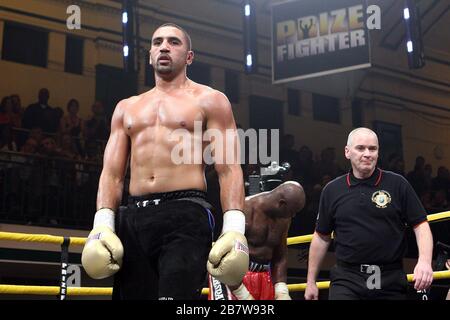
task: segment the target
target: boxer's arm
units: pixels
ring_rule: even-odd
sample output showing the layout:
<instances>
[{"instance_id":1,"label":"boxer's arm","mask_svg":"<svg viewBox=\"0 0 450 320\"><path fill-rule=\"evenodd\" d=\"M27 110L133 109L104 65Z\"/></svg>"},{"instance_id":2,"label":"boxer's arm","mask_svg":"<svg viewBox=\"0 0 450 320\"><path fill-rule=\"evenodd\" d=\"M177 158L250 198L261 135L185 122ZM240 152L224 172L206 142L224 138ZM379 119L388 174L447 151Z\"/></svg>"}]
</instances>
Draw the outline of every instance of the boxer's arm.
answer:
<instances>
[{"instance_id":1,"label":"boxer's arm","mask_svg":"<svg viewBox=\"0 0 450 320\"><path fill-rule=\"evenodd\" d=\"M273 257L271 262L272 266L271 275L272 273L272 280L274 284L275 298L277 300L291 300L288 289L286 281L287 281L287 257L288 253L287 244L287 239L290 221L283 227L285 228L279 241L279 245L276 247L274 249Z\"/></svg>"},{"instance_id":2,"label":"boxer's arm","mask_svg":"<svg viewBox=\"0 0 450 320\"><path fill-rule=\"evenodd\" d=\"M111 132L104 153L104 160L102 172L100 178L97 199L97 211L94 218L93 228L83 249L82 256L82 265L89 276L95 279L101 279L109 277L118 271L122 265L123 251L124 251L122 243L115 233L115 211L119 206L123 190L123 183L129 151L129 140L123 127L123 101L116 106L112 119Z\"/></svg>"},{"instance_id":3,"label":"boxer's arm","mask_svg":"<svg viewBox=\"0 0 450 320\"><path fill-rule=\"evenodd\" d=\"M245 193L244 188L244 184L242 172L240 165L221 165L215 165L219 177L220 191L220 197L222 209L224 212L228 210L233 209L243 210L243 206Z\"/></svg>"},{"instance_id":4,"label":"boxer's arm","mask_svg":"<svg viewBox=\"0 0 450 320\"><path fill-rule=\"evenodd\" d=\"M287 252L288 254L287 241L288 231L290 222L287 227L284 231L279 244L274 250L273 257L271 263L271 270L273 283L275 284L279 282L286 282L287 278Z\"/></svg>"},{"instance_id":5,"label":"boxer's arm","mask_svg":"<svg viewBox=\"0 0 450 320\"><path fill-rule=\"evenodd\" d=\"M120 101L117 105L113 114L111 124L111 132L104 152L103 167L99 182L99 185L97 197L97 210L103 208L109 208L113 210L116 210L120 204L122 196L124 179L129 153L130 141L123 124L124 110L124 102Z\"/></svg>"},{"instance_id":6,"label":"boxer's arm","mask_svg":"<svg viewBox=\"0 0 450 320\"><path fill-rule=\"evenodd\" d=\"M247 240L244 235L245 231L245 216L243 212L244 202L244 189L243 176L239 161L240 157L240 147L234 119L229 101L223 94L217 91L210 91L204 99L207 123L206 127L213 137L211 142L215 167L219 178L221 203L224 211L222 233L213 246L208 257L207 269L210 274L226 285L233 286L239 285L248 269L249 261Z\"/></svg>"},{"instance_id":7,"label":"boxer's arm","mask_svg":"<svg viewBox=\"0 0 450 320\"><path fill-rule=\"evenodd\" d=\"M214 166L219 178L221 206L224 212L231 209L236 209L243 210L245 193L244 188L243 174L240 164L240 146L234 118L231 105L226 96L215 90L210 96L206 110L207 120L207 128L214 134L219 132L224 141L213 141L215 162Z\"/></svg>"}]
</instances>

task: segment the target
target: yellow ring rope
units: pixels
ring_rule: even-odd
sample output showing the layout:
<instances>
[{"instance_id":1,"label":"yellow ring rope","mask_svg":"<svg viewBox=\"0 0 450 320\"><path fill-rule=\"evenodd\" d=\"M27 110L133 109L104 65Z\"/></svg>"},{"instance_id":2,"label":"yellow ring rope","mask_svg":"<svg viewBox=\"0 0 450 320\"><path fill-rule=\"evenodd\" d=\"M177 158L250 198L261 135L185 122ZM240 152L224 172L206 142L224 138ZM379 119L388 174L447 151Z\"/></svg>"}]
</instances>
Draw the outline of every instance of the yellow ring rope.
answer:
<instances>
[{"instance_id":1,"label":"yellow ring rope","mask_svg":"<svg viewBox=\"0 0 450 320\"><path fill-rule=\"evenodd\" d=\"M52 295L57 296L60 292L60 287L56 286L39 286L17 285L0 285L0 294L19 294L26 295L24 294L34 295ZM103 296L112 295L112 288L108 287L102 288L98 287L94 288L84 287L85 288L77 287L67 287L67 295L78 296Z\"/></svg>"},{"instance_id":2,"label":"yellow ring rope","mask_svg":"<svg viewBox=\"0 0 450 320\"><path fill-rule=\"evenodd\" d=\"M448 218L450 218L450 211L445 211L447 212L442 212L434 214L428 215L427 218L429 222L433 222L438 220L442 220Z\"/></svg>"},{"instance_id":3,"label":"yellow ring rope","mask_svg":"<svg viewBox=\"0 0 450 320\"><path fill-rule=\"evenodd\" d=\"M442 279L446 279L450 278L450 270L445 270L447 271L438 271L433 273L433 279L436 280ZM306 283L302 283L300 284L289 284L287 285L290 292L304 291L306 288ZM320 289L328 289L330 285L330 281L322 281L316 283L319 290ZM408 274L407 277L408 282L412 282L413 280L413 274ZM203 288L202 290L202 294L206 294L205 295L209 293L209 289L207 288Z\"/></svg>"},{"instance_id":4,"label":"yellow ring rope","mask_svg":"<svg viewBox=\"0 0 450 320\"><path fill-rule=\"evenodd\" d=\"M60 288L56 286L38 286L16 285L0 285L0 294L23 294L36 295L52 295L56 296L59 295ZM79 287L68 287L67 295L76 296L108 296L112 295L112 288L86 287L83 288ZM450 270L445 271L438 271L433 273L433 279L436 280L450 278ZM304 291L306 288L306 283L301 283L299 284L289 284L288 288L290 292ZM322 281L316 283L319 289L328 289L331 281ZM207 295L209 292L209 288L202 288L202 295ZM408 282L412 282L413 278L413 274L408 274L407 276Z\"/></svg>"},{"instance_id":5,"label":"yellow ring rope","mask_svg":"<svg viewBox=\"0 0 450 320\"><path fill-rule=\"evenodd\" d=\"M43 234L32 234L20 233L4 232L0 232L0 240L8 240L24 242L37 242L44 243L57 244L61 245L64 241L64 237L60 236L47 235ZM78 237L70 237L70 245L77 245L82 246L86 243L86 238Z\"/></svg>"},{"instance_id":6,"label":"yellow ring rope","mask_svg":"<svg viewBox=\"0 0 450 320\"><path fill-rule=\"evenodd\" d=\"M59 295L60 289L58 286L38 286L16 285L0 285L0 294L20 294L43 295ZM61 245L65 237L41 234L32 234L5 232L0 232L0 240L5 240L27 242L51 243ZM92 288L68 287L67 295L78 296L106 296L112 294L112 288ZM287 239L287 244L290 245L311 242L313 235L303 235L305 236L292 237ZM428 222L433 222L450 218L450 211L427 215ZM439 271L433 273L433 280L450 278L450 271ZM288 288L290 292L299 291L304 291L306 287L306 282L299 284L289 284ZM70 237L70 245L76 245L81 246L85 244L87 238L75 237ZM329 289L330 281L317 282L318 289ZM209 294L209 288L202 288L202 294ZM412 282L413 274L407 274L408 282Z\"/></svg>"}]
</instances>

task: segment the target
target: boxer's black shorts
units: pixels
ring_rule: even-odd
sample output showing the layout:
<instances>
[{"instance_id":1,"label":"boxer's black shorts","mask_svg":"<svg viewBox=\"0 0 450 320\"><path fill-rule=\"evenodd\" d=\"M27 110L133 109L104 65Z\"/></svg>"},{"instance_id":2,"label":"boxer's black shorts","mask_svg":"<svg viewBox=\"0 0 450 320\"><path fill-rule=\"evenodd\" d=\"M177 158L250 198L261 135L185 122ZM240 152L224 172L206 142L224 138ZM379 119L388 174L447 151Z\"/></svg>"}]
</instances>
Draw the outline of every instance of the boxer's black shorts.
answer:
<instances>
[{"instance_id":1,"label":"boxer's black shorts","mask_svg":"<svg viewBox=\"0 0 450 320\"><path fill-rule=\"evenodd\" d=\"M178 299L199 299L206 277L206 264L212 241L213 219L203 192L194 190L185 190L138 197L130 197L128 206L118 213L116 219L116 231L124 247L124 256L122 268L114 277L113 299L159 299L163 300Z\"/></svg>"}]
</instances>

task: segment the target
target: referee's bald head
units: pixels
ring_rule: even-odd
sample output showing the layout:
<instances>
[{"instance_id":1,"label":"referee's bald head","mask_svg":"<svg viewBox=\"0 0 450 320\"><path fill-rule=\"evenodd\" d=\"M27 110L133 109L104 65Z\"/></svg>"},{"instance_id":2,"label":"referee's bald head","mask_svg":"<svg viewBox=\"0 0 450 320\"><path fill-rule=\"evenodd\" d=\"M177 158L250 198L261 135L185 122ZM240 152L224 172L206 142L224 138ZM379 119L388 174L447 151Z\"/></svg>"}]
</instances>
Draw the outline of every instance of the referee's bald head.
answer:
<instances>
[{"instance_id":1,"label":"referee's bald head","mask_svg":"<svg viewBox=\"0 0 450 320\"><path fill-rule=\"evenodd\" d=\"M365 134L372 135L376 138L377 144L378 146L378 138L375 132L369 128L361 127L353 130L349 133L347 141L347 146L351 146L353 142L354 137L361 134Z\"/></svg>"}]
</instances>

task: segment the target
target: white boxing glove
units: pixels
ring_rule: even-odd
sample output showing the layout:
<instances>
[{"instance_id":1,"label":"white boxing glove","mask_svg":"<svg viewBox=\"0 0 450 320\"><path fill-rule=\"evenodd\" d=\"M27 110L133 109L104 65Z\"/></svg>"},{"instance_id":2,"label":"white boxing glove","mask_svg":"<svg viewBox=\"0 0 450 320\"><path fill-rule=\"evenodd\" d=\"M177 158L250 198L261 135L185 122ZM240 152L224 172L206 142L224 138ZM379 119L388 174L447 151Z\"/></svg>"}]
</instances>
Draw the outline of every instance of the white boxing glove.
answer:
<instances>
[{"instance_id":1,"label":"white boxing glove","mask_svg":"<svg viewBox=\"0 0 450 320\"><path fill-rule=\"evenodd\" d=\"M289 291L286 283L284 282L279 282L274 285L275 293L275 299L278 300L292 300L289 294Z\"/></svg>"},{"instance_id":2,"label":"white boxing glove","mask_svg":"<svg viewBox=\"0 0 450 320\"><path fill-rule=\"evenodd\" d=\"M114 222L114 211L107 208L103 208L98 210L95 215L93 228L84 247L82 254L82 264L85 270L90 277L96 279L101 279L109 277L118 271L122 265L123 251L122 243L115 233Z\"/></svg>"},{"instance_id":3,"label":"white boxing glove","mask_svg":"<svg viewBox=\"0 0 450 320\"><path fill-rule=\"evenodd\" d=\"M223 223L222 234L213 246L208 257L207 268L209 273L221 282L229 286L237 286L242 283L242 279L248 270L249 262L249 253L247 241L244 235L245 229L245 216L243 212L239 210L228 210L223 217Z\"/></svg>"},{"instance_id":4,"label":"white boxing glove","mask_svg":"<svg viewBox=\"0 0 450 320\"><path fill-rule=\"evenodd\" d=\"M232 291L233 295L239 300L255 300L254 298L248 290L243 283L238 287L238 288Z\"/></svg>"}]
</instances>

